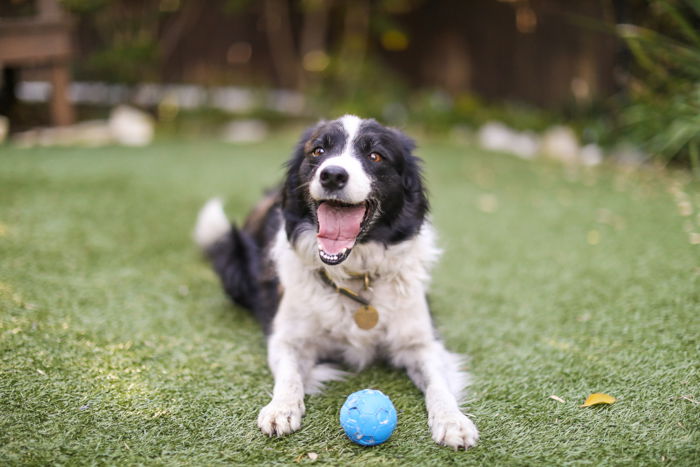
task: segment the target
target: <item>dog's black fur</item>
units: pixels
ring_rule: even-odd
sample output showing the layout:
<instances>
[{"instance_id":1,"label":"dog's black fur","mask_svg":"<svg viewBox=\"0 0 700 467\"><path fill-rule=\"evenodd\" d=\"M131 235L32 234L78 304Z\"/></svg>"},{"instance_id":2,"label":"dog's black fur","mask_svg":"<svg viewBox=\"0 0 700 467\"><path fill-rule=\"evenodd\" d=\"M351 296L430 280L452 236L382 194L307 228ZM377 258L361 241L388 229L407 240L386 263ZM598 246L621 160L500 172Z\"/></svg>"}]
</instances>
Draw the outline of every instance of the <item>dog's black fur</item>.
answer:
<instances>
[{"instance_id":1,"label":"dog's black fur","mask_svg":"<svg viewBox=\"0 0 700 467\"><path fill-rule=\"evenodd\" d=\"M315 207L309 196L308 187L317 167L327 158L338 155L345 145L348 136L339 122L322 122L304 132L287 166L285 181L280 189L268 195L251 213L242 230L233 225L227 236L210 247L207 252L226 292L234 302L251 310L267 334L271 329L271 325L282 293L268 249L283 222L287 237L293 243L301 232L311 229L317 230ZM373 179L371 200L376 204L375 214L368 229L357 239L357 243L376 242L387 246L399 243L417 234L429 209L421 173L420 160L412 154L415 147L414 142L398 130L385 127L373 120L366 120L362 124L353 142L357 154L379 153L382 157L382 163L375 163L365 158L361 158L364 169ZM325 150L322 157L309 157L310 152L319 147Z\"/></svg>"}]
</instances>

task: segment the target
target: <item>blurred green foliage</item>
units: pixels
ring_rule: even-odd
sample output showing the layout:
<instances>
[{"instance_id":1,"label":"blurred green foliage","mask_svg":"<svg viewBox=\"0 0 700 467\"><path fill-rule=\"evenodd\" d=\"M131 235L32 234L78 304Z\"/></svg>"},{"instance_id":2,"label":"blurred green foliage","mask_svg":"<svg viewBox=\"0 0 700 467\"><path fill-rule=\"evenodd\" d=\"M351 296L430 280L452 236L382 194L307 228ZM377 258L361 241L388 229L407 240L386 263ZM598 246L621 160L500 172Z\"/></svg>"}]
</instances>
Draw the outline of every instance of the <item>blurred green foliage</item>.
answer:
<instances>
[{"instance_id":1,"label":"blurred green foliage","mask_svg":"<svg viewBox=\"0 0 700 467\"><path fill-rule=\"evenodd\" d=\"M649 26L619 25L617 29L620 36L624 39L637 62L629 85L630 101L623 111L621 118L623 133L643 145L654 156L664 161L690 161L696 172L700 171L699 158L700 150L700 0L659 0L651 3Z\"/></svg>"},{"instance_id":2,"label":"blurred green foliage","mask_svg":"<svg viewBox=\"0 0 700 467\"><path fill-rule=\"evenodd\" d=\"M421 127L433 134L447 133L456 126L474 129L489 121L500 121L518 130L542 131L552 125L563 121L575 122L578 128L586 125L574 118L567 117L562 111L542 109L525 103L512 101L489 101L473 93L462 93L454 96L439 88L413 89L395 72L380 60L370 57L356 67L359 81L363 85L353 86L347 81L339 68L337 56L331 56L331 64L325 78L306 92L312 114L329 116L352 113L378 119L388 124L398 126L412 125Z\"/></svg>"},{"instance_id":3,"label":"blurred green foliage","mask_svg":"<svg viewBox=\"0 0 700 467\"><path fill-rule=\"evenodd\" d=\"M420 5L424 0L392 0L324 3L318 0L306 0L299 2L256 2L252 0L224 0L210 3L210 8L218 8L222 14L231 15L253 14L262 20L268 15L275 17L275 21L302 21L300 36L315 28L322 28L321 41L310 46L328 62L317 69L310 69L304 65L304 55L310 51L301 46L290 50L296 57L287 58L302 78L295 86L305 94L310 114L326 116L354 113L375 117L393 125L417 124L432 132L448 131L456 125L476 127L490 120L499 120L517 129L541 130L555 122L561 122L562 114L522 104L505 102L487 102L472 94L451 95L440 89L412 89L406 79L392 69L383 57L382 52L402 50L414 39L400 26L399 16ZM188 14L187 8L194 0L61 0L64 7L76 15L82 26L81 33L92 39L91 43L81 36L82 52L87 58L76 63L76 76L82 79L133 84L146 81L160 81L164 60L162 42L169 20ZM284 86L285 82L274 83L274 74L289 75L290 67L274 67L268 81L260 81L252 87ZM277 60L272 52L274 45L268 38L267 51L273 63ZM330 26L337 23L341 24L340 33L331 33ZM288 5L290 9L274 10L282 4ZM321 17L312 15L324 8ZM322 27L316 21L324 18Z\"/></svg>"},{"instance_id":4,"label":"blurred green foliage","mask_svg":"<svg viewBox=\"0 0 700 467\"><path fill-rule=\"evenodd\" d=\"M85 61L76 63L77 75L93 79L130 84L156 79L161 62L158 47L159 20L166 14L162 10L162 1L146 0L139 2L131 2L120 0L61 0L62 5L69 11L75 14L85 25L89 25L86 32L94 42L87 45L89 52Z\"/></svg>"},{"instance_id":5,"label":"blurred green foliage","mask_svg":"<svg viewBox=\"0 0 700 467\"><path fill-rule=\"evenodd\" d=\"M399 0L324 2L320 0L286 1L221 0L207 4L206 8L218 8L223 15L247 15L260 18L260 24L287 22L288 30L296 29L300 37L274 41L275 34L268 34L264 53L269 55L274 71L253 86L263 90L271 87L294 88L305 94L309 115L326 116L353 113L374 117L393 125L418 125L431 132L446 132L456 127L477 127L488 121L498 120L518 130L542 131L553 124L567 123L578 131L583 141L612 147L620 138L634 143L662 162L689 163L700 172L700 0L661 0L633 3L634 24L617 25L615 30L635 59L632 65L619 65L627 75L622 94L606 100L586 103L574 102L559 108L545 110L529 105L504 101L487 101L474 94L451 94L439 89L416 89L389 66L384 54L400 50L416 39L401 28L400 16L425 0ZM196 0L61 0L62 4L88 26L84 31L95 42L87 45L87 58L76 64L76 75L82 78L131 84L147 81L159 81L167 55L162 44L164 33L180 18L189 14ZM318 41L304 45L303 38L315 31ZM309 52L315 54L316 61L306 63ZM170 49L176 50L178 42L171 40ZM286 43L297 43L298 47L287 48Z\"/></svg>"}]
</instances>

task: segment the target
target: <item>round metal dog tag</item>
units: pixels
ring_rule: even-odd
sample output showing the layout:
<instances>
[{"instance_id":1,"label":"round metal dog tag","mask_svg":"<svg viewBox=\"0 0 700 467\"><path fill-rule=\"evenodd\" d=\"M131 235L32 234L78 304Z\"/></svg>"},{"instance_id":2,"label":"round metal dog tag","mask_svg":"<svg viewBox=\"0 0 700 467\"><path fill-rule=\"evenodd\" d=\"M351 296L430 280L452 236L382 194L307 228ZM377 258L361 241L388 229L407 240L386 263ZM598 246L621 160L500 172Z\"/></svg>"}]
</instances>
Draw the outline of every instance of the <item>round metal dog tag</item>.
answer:
<instances>
[{"instance_id":1,"label":"round metal dog tag","mask_svg":"<svg viewBox=\"0 0 700 467\"><path fill-rule=\"evenodd\" d=\"M354 320L358 327L364 330L368 330L373 328L377 324L379 316L377 310L370 305L366 305L359 308L354 314Z\"/></svg>"}]
</instances>

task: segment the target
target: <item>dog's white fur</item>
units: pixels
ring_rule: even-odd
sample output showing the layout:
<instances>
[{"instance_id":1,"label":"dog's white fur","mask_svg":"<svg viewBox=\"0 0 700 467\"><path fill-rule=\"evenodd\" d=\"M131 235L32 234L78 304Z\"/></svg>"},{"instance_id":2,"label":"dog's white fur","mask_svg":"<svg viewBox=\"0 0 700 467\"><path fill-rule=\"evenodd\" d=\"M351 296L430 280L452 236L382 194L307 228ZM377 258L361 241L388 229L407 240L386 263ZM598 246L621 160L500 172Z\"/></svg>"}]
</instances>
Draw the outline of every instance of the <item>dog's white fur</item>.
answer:
<instances>
[{"instance_id":1,"label":"dog's white fur","mask_svg":"<svg viewBox=\"0 0 700 467\"><path fill-rule=\"evenodd\" d=\"M276 263L280 280L285 292L273 323L273 331L268 342L268 361L275 378L272 401L259 413L258 426L267 434L287 434L299 428L304 410L303 393L317 391L325 378L336 379L341 374L319 370L315 363L321 358L339 358L356 370L364 368L378 356L385 356L392 365L406 369L410 378L426 395L426 402L433 438L436 442L455 448L473 446L479 437L476 427L459 409L459 403L467 378L459 368L461 358L446 350L434 334L425 295L430 276L428 272L440 253L435 244L434 230L427 222L415 238L390 247L372 243L356 245L350 257L339 266L326 266L318 258L315 234L311 229L302 233L294 246L288 241L284 230L280 230L271 253ZM351 273L368 272L374 279L367 297L379 312L380 320L372 330L363 330L354 325L353 314L359 305L335 292L319 279L317 271L323 266L337 285L358 289L358 281L350 278Z\"/></svg>"},{"instance_id":2,"label":"dog's white fur","mask_svg":"<svg viewBox=\"0 0 700 467\"><path fill-rule=\"evenodd\" d=\"M193 237L197 245L203 250L214 244L214 243L227 234L231 227L230 223L225 214L223 207L223 201L219 198L212 198L203 206L198 215Z\"/></svg>"},{"instance_id":3,"label":"dog's white fur","mask_svg":"<svg viewBox=\"0 0 700 467\"><path fill-rule=\"evenodd\" d=\"M338 266L327 266L319 258L316 234L312 226L300 233L292 245L282 226L269 253L275 263L279 279L284 292L272 325L272 332L268 340L268 362L275 379L272 401L259 412L258 427L268 435L283 435L298 430L305 411L304 394L319 392L325 381L342 379L345 373L330 365L316 363L323 359L340 360L355 370L361 370L378 357L386 358L392 365L406 369L410 378L425 394L429 425L435 442L457 449L473 446L478 440L477 427L460 411L460 402L468 377L461 369L461 357L446 350L442 342L435 336L426 298L431 268L440 255L432 225L427 219L415 237L391 246L370 242L355 245L350 256ZM350 277L355 273L368 273L372 278L370 290L361 292L379 312L379 323L371 330L362 330L354 323L353 316L358 304L339 294L320 279L318 272L323 267L337 285L360 291L361 282ZM221 230L221 219L225 217L220 201L207 203L200 214L195 236L200 246L206 247ZM357 193L364 192L365 176L369 194L369 179L351 151L353 138L361 122L357 117L345 116L341 120L350 137L341 155L331 159L334 163L354 159L362 173L358 175L351 162L344 166L350 174L349 184L357 177ZM210 229L202 226L211 222Z\"/></svg>"},{"instance_id":4,"label":"dog's white fur","mask_svg":"<svg viewBox=\"0 0 700 467\"><path fill-rule=\"evenodd\" d=\"M426 297L431 268L440 254L435 244L435 232L427 220L418 235L411 239L389 247L373 242L356 245L347 260L337 266L327 266L319 259L315 232L311 229L299 234L294 245L289 242L284 229L280 229L271 252L284 293L275 318L268 344L268 362L275 379L272 401L259 414L258 425L266 434L285 434L299 429L305 409L303 393L316 391L323 385L323 379L336 379L342 375L317 365L318 360L331 358L340 359L356 370L362 369L378 357L385 356L392 365L406 369L410 378L425 394L430 427L434 441L456 449L473 446L478 438L478 432L473 422L460 411L459 402L468 378L460 369L460 358L446 349L434 333ZM370 192L370 181L352 150L352 143L362 121L356 117L346 116L341 119L348 136L346 146L340 156L329 159L324 164L342 164L349 174L347 201L355 203L364 201ZM359 281L351 279L351 274L368 273L373 279L371 289L364 294L379 312L379 323L368 331L355 326L353 315L359 305L334 291L319 279L318 272L323 267L337 285L357 289ZM310 189L311 195L316 198L322 197L322 192L314 193L320 186L315 177Z\"/></svg>"}]
</instances>

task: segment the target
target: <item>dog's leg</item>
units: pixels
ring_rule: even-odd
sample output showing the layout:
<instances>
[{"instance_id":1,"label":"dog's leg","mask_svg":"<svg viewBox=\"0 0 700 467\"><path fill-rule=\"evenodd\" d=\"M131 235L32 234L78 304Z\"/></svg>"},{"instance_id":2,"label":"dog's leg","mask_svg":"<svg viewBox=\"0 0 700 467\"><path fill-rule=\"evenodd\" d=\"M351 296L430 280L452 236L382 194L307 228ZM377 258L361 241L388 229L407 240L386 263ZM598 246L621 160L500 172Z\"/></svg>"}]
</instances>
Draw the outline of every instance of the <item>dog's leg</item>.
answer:
<instances>
[{"instance_id":1,"label":"dog's leg","mask_svg":"<svg viewBox=\"0 0 700 467\"><path fill-rule=\"evenodd\" d=\"M435 442L456 449L466 449L476 444L479 435L475 425L460 409L458 399L462 384L466 379L466 375L458 369L458 358L446 350L441 342L436 339L431 341L396 350L393 355L394 364L405 367L409 376L416 386L425 393L426 406L428 414L428 422L432 432L432 437Z\"/></svg>"},{"instance_id":2,"label":"dog's leg","mask_svg":"<svg viewBox=\"0 0 700 467\"><path fill-rule=\"evenodd\" d=\"M305 413L303 375L310 370L314 362L313 356L305 355L299 350L304 347L289 344L280 334L273 333L270 337L268 344L268 362L274 377L274 385L272 401L260 411L257 422L260 429L269 436L275 435L279 436L291 433L301 428L301 418Z\"/></svg>"}]
</instances>

